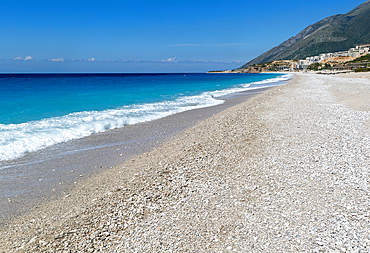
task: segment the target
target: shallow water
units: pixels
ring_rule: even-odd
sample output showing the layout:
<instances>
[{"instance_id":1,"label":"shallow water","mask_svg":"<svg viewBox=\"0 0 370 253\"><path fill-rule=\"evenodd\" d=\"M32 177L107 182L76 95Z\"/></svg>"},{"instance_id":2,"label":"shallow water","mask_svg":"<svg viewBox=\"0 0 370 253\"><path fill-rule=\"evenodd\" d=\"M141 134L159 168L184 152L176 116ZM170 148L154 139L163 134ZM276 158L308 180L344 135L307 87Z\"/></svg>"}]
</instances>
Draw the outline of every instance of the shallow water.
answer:
<instances>
[{"instance_id":1,"label":"shallow water","mask_svg":"<svg viewBox=\"0 0 370 253\"><path fill-rule=\"evenodd\" d=\"M216 106L187 111L156 120L127 126L122 128L110 130L87 137L66 142L51 146L36 152L29 153L23 157L10 161L0 161L0 165L5 169L0 170L0 226L6 224L12 217L25 213L39 205L57 198L66 196L73 185L93 175L125 162L132 156L148 151L175 136L183 130L229 107L245 101L249 98L262 92L266 89L257 89L238 93L225 100L225 103Z\"/></svg>"},{"instance_id":2,"label":"shallow water","mask_svg":"<svg viewBox=\"0 0 370 253\"><path fill-rule=\"evenodd\" d=\"M153 120L184 111L212 106L223 103L218 97L246 90L276 85L280 81L287 80L290 75L266 74L114 74L23 74L7 75L3 74L0 79L0 161L9 160L21 157L28 153L32 152L57 144L81 138L112 129L134 124Z\"/></svg>"}]
</instances>

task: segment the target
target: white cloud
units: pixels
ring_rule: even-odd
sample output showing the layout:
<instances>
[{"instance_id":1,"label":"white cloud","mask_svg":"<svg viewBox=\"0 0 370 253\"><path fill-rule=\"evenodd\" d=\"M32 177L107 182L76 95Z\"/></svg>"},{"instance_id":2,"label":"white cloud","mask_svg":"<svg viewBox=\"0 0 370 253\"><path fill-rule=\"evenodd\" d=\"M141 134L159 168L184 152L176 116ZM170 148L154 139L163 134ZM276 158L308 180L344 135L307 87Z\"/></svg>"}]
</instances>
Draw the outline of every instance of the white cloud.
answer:
<instances>
[{"instance_id":1,"label":"white cloud","mask_svg":"<svg viewBox=\"0 0 370 253\"><path fill-rule=\"evenodd\" d=\"M19 61L22 61L23 59L23 57L16 57L11 60Z\"/></svg>"},{"instance_id":2,"label":"white cloud","mask_svg":"<svg viewBox=\"0 0 370 253\"><path fill-rule=\"evenodd\" d=\"M149 62L149 61L132 60L103 60L100 62L108 62L123 63L130 63L134 62L138 63Z\"/></svg>"},{"instance_id":3,"label":"white cloud","mask_svg":"<svg viewBox=\"0 0 370 253\"><path fill-rule=\"evenodd\" d=\"M29 61L34 59L34 57L30 56L25 56L27 57L23 60L25 61Z\"/></svg>"},{"instance_id":4,"label":"white cloud","mask_svg":"<svg viewBox=\"0 0 370 253\"><path fill-rule=\"evenodd\" d=\"M47 59L46 61L58 62L62 62L66 61L62 58L54 58L52 59Z\"/></svg>"},{"instance_id":5,"label":"white cloud","mask_svg":"<svg viewBox=\"0 0 370 253\"><path fill-rule=\"evenodd\" d=\"M35 58L31 56L27 56L24 58L19 56L19 57L12 58L11 60L18 61L29 61L34 59Z\"/></svg>"},{"instance_id":6,"label":"white cloud","mask_svg":"<svg viewBox=\"0 0 370 253\"><path fill-rule=\"evenodd\" d=\"M177 57L174 57L170 58L166 60L162 60L161 62L172 62L176 61Z\"/></svg>"},{"instance_id":7,"label":"white cloud","mask_svg":"<svg viewBox=\"0 0 370 253\"><path fill-rule=\"evenodd\" d=\"M59 62L95 62L98 61L94 58L86 59L70 59L72 60L61 58L50 58L52 59L48 59L44 61Z\"/></svg>"},{"instance_id":8,"label":"white cloud","mask_svg":"<svg viewBox=\"0 0 370 253\"><path fill-rule=\"evenodd\" d=\"M83 62L87 60L79 59L73 59L71 60L65 60L63 61L74 62Z\"/></svg>"}]
</instances>

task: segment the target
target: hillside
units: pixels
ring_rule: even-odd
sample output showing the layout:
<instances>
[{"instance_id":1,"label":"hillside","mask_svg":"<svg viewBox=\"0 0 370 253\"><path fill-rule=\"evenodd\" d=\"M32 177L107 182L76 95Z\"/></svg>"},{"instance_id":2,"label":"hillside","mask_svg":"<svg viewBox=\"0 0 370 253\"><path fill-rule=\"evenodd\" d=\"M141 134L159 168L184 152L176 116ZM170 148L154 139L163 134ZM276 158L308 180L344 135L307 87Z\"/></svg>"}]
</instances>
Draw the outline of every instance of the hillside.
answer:
<instances>
[{"instance_id":1,"label":"hillside","mask_svg":"<svg viewBox=\"0 0 370 253\"><path fill-rule=\"evenodd\" d=\"M324 19L306 28L294 37L287 40L242 66L241 68L245 68L251 65L278 60L290 59L303 59L307 57L329 52L334 52L347 50L357 44L370 43L370 0L368 0L351 11L345 14L335 15Z\"/></svg>"}]
</instances>

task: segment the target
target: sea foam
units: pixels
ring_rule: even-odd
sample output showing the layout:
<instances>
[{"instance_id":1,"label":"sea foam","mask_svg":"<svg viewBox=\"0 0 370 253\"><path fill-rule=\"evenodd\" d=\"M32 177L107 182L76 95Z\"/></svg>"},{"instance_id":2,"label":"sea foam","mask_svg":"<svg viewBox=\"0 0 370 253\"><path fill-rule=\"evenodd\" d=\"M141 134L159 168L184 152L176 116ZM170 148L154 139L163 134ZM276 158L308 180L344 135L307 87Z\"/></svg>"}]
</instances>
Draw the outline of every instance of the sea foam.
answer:
<instances>
[{"instance_id":1,"label":"sea foam","mask_svg":"<svg viewBox=\"0 0 370 253\"><path fill-rule=\"evenodd\" d=\"M253 83L243 84L233 88L209 92L205 92L199 95L181 97L171 101L123 106L119 108L100 111L92 111L76 112L63 116L50 118L18 124L0 124L0 160L11 160L22 156L28 152L33 152L55 144L89 136L95 133L103 132L110 129L119 128L128 125L154 120L185 111L222 104L224 101L216 98L226 95L251 89L257 89L276 85L289 79L291 75L284 75L277 77Z\"/></svg>"}]
</instances>

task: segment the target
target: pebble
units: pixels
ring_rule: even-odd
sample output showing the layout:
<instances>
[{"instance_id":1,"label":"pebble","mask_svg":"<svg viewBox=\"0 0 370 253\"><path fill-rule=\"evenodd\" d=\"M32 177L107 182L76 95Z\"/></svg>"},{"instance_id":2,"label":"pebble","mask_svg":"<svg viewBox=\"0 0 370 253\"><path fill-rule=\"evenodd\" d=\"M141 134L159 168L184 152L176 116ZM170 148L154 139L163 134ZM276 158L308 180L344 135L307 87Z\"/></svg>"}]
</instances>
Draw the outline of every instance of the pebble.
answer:
<instances>
[{"instance_id":1,"label":"pebble","mask_svg":"<svg viewBox=\"0 0 370 253\"><path fill-rule=\"evenodd\" d=\"M65 250L76 252L222 252L228 251L239 252L370 252L370 221L369 217L370 195L369 180L370 170L370 133L366 124L370 118L370 112L363 110L356 110L345 104L340 104L330 90L333 86L347 89L345 78L298 74L292 82L269 90L257 98L220 113L183 132L180 136L142 156L133 159L123 167L113 168L111 176L104 184L88 187L86 203L70 204L70 211L59 215L42 213L47 217L24 220L0 231L0 243L9 252L16 252L17 248L26 252L55 252ZM353 79L350 89L363 89L370 86L368 79ZM71 203L78 194L64 196L65 202ZM121 179L133 168L137 169L128 180ZM128 172L117 175L124 169Z\"/></svg>"}]
</instances>

